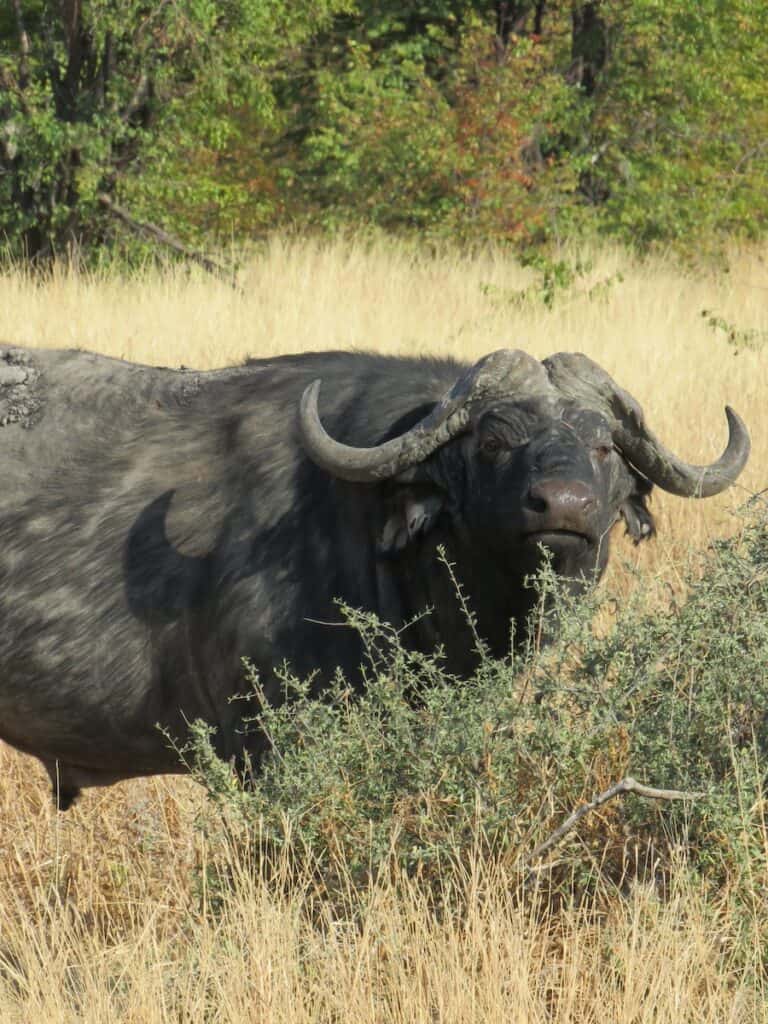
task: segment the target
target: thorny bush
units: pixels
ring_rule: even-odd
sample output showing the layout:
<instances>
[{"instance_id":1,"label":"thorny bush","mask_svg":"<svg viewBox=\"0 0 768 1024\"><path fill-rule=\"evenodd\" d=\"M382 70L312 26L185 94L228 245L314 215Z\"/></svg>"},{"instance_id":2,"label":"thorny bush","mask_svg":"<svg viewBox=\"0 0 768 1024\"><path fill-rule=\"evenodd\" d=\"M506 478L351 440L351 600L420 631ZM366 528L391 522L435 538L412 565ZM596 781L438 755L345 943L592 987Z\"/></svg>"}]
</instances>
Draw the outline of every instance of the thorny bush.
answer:
<instances>
[{"instance_id":1,"label":"thorny bush","mask_svg":"<svg viewBox=\"0 0 768 1024\"><path fill-rule=\"evenodd\" d=\"M585 894L599 883L622 886L639 875L663 887L667 868L683 850L689 867L705 884L743 886L745 894L761 891L754 881L765 877L768 851L763 786L768 730L768 513L753 507L744 512L742 533L689 558L684 599L660 602L640 576L632 596L618 603L600 589L577 601L566 594L549 568L530 584L539 588L539 627L531 635L554 637L546 647L532 642L526 652L495 661L485 654L473 679L459 680L444 672L439 651L429 657L407 651L405 635L367 614L345 608L350 626L362 632L367 652L365 693L356 697L339 674L321 701L310 696L309 683L285 675L286 704L264 708L254 727L266 731L272 748L248 790L237 785L229 769L213 756L208 729L198 722L189 756L201 781L222 808L229 833L266 855L288 849L329 893L352 880L362 885L394 866L438 893L451 866L481 854L544 884L551 893ZM539 864L530 853L576 808L628 774L649 785L701 792L696 800L669 804L626 795L585 816ZM249 683L258 690L258 680L250 670Z\"/></svg>"}]
</instances>

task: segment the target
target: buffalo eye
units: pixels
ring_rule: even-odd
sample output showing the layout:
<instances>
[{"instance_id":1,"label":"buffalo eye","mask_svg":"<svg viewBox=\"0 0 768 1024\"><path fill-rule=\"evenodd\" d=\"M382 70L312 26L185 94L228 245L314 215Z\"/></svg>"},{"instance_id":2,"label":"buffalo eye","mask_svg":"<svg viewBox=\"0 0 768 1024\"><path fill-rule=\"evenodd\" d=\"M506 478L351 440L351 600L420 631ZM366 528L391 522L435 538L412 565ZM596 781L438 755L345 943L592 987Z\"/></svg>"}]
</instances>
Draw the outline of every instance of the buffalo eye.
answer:
<instances>
[{"instance_id":1,"label":"buffalo eye","mask_svg":"<svg viewBox=\"0 0 768 1024\"><path fill-rule=\"evenodd\" d=\"M600 444L595 446L594 451L599 462L603 462L609 457L613 450L612 446L607 444Z\"/></svg>"},{"instance_id":2,"label":"buffalo eye","mask_svg":"<svg viewBox=\"0 0 768 1024\"><path fill-rule=\"evenodd\" d=\"M494 458L500 451L502 447L501 441L498 438L490 436L492 437L487 437L480 443L480 450L481 454L490 458Z\"/></svg>"}]
</instances>

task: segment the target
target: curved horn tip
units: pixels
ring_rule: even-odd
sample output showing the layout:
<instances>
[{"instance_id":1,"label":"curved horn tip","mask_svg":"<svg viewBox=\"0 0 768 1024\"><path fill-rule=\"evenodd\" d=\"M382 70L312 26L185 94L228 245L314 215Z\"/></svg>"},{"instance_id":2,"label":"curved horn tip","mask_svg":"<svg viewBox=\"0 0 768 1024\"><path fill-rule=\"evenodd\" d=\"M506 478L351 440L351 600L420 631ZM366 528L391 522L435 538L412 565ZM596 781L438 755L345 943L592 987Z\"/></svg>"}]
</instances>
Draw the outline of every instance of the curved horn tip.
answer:
<instances>
[{"instance_id":1,"label":"curved horn tip","mask_svg":"<svg viewBox=\"0 0 768 1024\"><path fill-rule=\"evenodd\" d=\"M732 407L726 405L725 410L729 433L726 449L717 461L710 466L694 467L700 475L697 488L685 496L704 498L713 496L720 493L735 482L747 463L751 449L750 435L744 422Z\"/></svg>"},{"instance_id":2,"label":"curved horn tip","mask_svg":"<svg viewBox=\"0 0 768 1024\"><path fill-rule=\"evenodd\" d=\"M729 405L725 405L725 411L728 423L730 433L736 432L741 433L744 437L745 442L751 446L751 441L748 430L745 423L739 414Z\"/></svg>"},{"instance_id":3,"label":"curved horn tip","mask_svg":"<svg viewBox=\"0 0 768 1024\"><path fill-rule=\"evenodd\" d=\"M737 475L746 464L751 451L751 438L745 423L736 411L726 404L725 409L729 433L726 451L735 451L736 457L740 463Z\"/></svg>"},{"instance_id":4,"label":"curved horn tip","mask_svg":"<svg viewBox=\"0 0 768 1024\"><path fill-rule=\"evenodd\" d=\"M322 378L318 378L307 385L302 394L300 404L302 411L306 409L313 410L317 410L319 394L322 381Z\"/></svg>"},{"instance_id":5,"label":"curved horn tip","mask_svg":"<svg viewBox=\"0 0 768 1024\"><path fill-rule=\"evenodd\" d=\"M731 407L726 404L725 411L728 423L729 433L728 448L735 447L739 448L739 457L741 464L739 474L747 462L751 451L751 438L746 424L736 411Z\"/></svg>"}]
</instances>

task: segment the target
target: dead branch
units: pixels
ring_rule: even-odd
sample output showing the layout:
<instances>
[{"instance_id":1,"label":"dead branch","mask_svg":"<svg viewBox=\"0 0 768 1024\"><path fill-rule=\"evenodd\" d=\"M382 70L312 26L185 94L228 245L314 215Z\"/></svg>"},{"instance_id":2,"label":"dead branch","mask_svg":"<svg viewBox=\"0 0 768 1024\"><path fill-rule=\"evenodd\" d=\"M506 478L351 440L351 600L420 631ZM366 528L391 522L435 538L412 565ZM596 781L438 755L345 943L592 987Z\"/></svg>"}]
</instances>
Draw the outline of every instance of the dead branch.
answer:
<instances>
[{"instance_id":1,"label":"dead branch","mask_svg":"<svg viewBox=\"0 0 768 1024\"><path fill-rule=\"evenodd\" d=\"M640 783L631 777L626 777L619 782L610 787L576 810L545 840L536 846L527 859L528 865L539 859L561 840L582 818L614 798L629 793L634 793L643 797L660 800L692 800L702 797L704 793L655 788Z\"/></svg>"},{"instance_id":2,"label":"dead branch","mask_svg":"<svg viewBox=\"0 0 768 1024\"><path fill-rule=\"evenodd\" d=\"M143 237L148 238L168 247L196 263L214 276L228 278L231 286L236 289L233 272L222 266L203 253L189 248L157 225L150 222L141 222L132 217L128 212L118 205L106 194L100 194L98 198L100 205L116 219L124 224L135 233Z\"/></svg>"}]
</instances>

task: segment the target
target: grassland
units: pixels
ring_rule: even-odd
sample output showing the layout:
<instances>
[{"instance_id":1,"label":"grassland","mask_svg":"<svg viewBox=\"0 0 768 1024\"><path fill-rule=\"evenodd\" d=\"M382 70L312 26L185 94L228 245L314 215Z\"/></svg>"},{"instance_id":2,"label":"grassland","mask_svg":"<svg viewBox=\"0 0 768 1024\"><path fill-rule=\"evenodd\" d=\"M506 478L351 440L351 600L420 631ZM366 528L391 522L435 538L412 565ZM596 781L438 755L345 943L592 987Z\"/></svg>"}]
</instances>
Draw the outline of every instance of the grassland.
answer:
<instances>
[{"instance_id":1,"label":"grassland","mask_svg":"<svg viewBox=\"0 0 768 1024\"><path fill-rule=\"evenodd\" d=\"M362 907L350 892L348 913L324 914L310 885L269 886L199 824L212 816L200 789L187 780L152 779L88 793L67 816L53 814L43 773L33 761L2 747L0 761L0 1022L64 1021L358 1022L507 1022L752 1021L768 1019L758 971L744 972L743 925L726 891L706 893L681 865L668 899L639 884L598 917L587 907L556 914L515 900L511 879L466 867L462 920L433 918L414 887L383 880ZM4 312L3 342L48 347L77 346L153 364L215 367L254 355L353 346L394 353L446 352L470 359L498 347L523 347L539 357L560 350L582 350L600 362L641 401L651 427L687 460L709 462L724 446L724 403L733 404L750 426L754 455L737 488L706 503L654 496L660 536L637 550L619 539L605 587L621 594L633 586L636 567L663 593L679 586L679 569L689 550L737 528L732 508L768 486L768 339L768 265L766 252L733 253L727 268L691 271L669 259L638 262L619 250L594 253L588 268L545 303L541 276L502 253L432 255L384 244L276 242L241 270L239 292L208 277L179 271L92 275L60 271L41 284L19 271L0 276L0 306ZM213 883L222 870L232 882L225 891ZM739 963L730 952L742 941Z\"/></svg>"}]
</instances>

